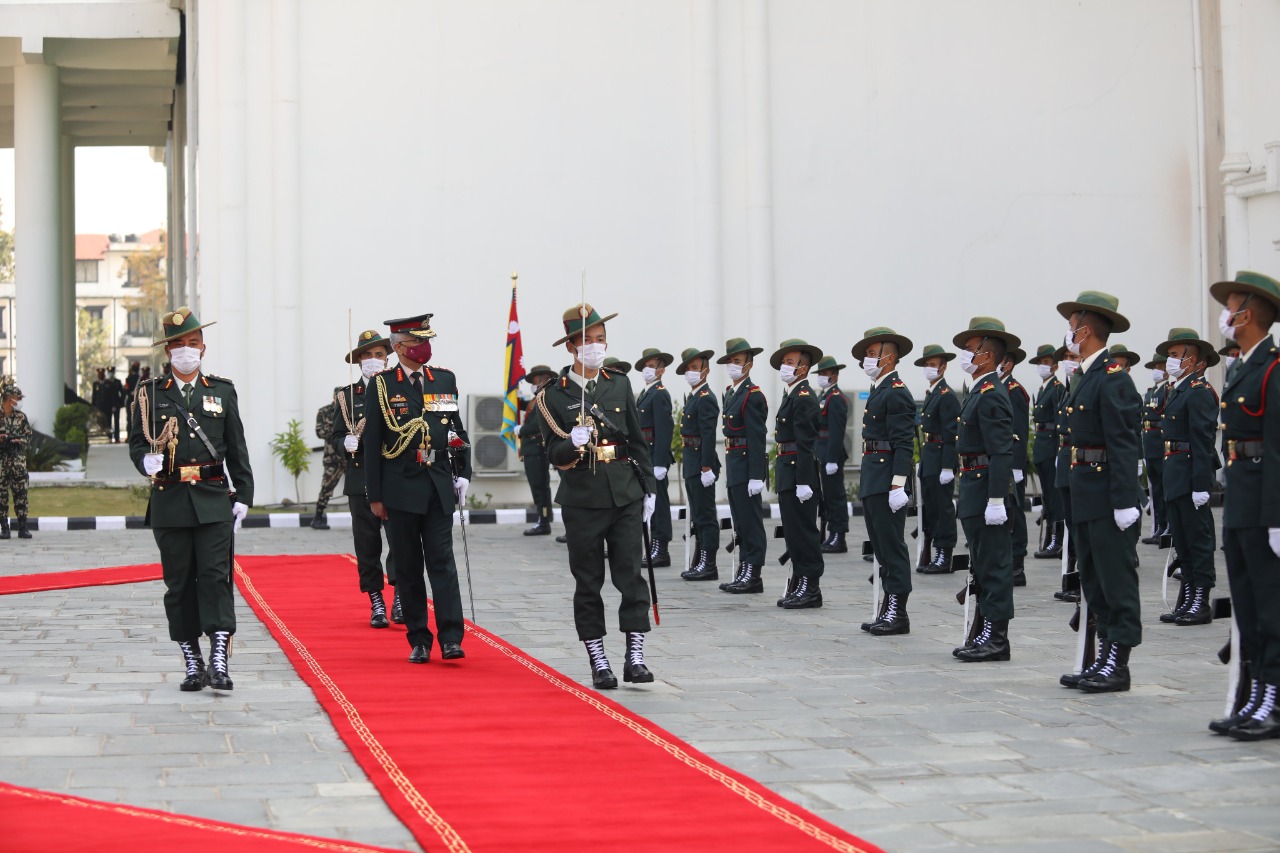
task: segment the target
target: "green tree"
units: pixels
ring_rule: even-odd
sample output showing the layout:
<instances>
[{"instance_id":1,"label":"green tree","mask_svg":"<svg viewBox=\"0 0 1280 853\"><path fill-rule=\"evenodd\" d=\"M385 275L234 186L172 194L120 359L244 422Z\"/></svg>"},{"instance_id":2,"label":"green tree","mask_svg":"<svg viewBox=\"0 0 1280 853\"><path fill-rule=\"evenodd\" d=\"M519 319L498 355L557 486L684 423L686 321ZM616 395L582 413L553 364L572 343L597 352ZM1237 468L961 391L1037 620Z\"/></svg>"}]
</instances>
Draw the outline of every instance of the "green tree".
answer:
<instances>
[{"instance_id":1,"label":"green tree","mask_svg":"<svg viewBox=\"0 0 1280 853\"><path fill-rule=\"evenodd\" d=\"M91 399L92 385L96 377L96 368L107 366L110 358L110 342L106 327L105 320L92 317L85 309L77 311L79 336L78 340L77 367L79 374L79 394L86 399Z\"/></svg>"},{"instance_id":2,"label":"green tree","mask_svg":"<svg viewBox=\"0 0 1280 853\"><path fill-rule=\"evenodd\" d=\"M286 431L275 434L270 445L273 454L294 478L296 502L301 504L299 482L300 475L310 469L310 456L311 450L303 439L301 422L296 419L290 419Z\"/></svg>"},{"instance_id":3,"label":"green tree","mask_svg":"<svg viewBox=\"0 0 1280 853\"><path fill-rule=\"evenodd\" d=\"M127 255L119 276L128 280L136 288L136 295L124 300L125 309L141 311L145 328L159 328L159 317L169 309L168 281L166 271L166 236L162 231L159 242L150 249L133 251ZM154 374L162 361L162 351L151 359Z\"/></svg>"},{"instance_id":4,"label":"green tree","mask_svg":"<svg viewBox=\"0 0 1280 853\"><path fill-rule=\"evenodd\" d=\"M10 282L14 280L14 237L12 232L0 229L0 282ZM2 218L3 205L0 201L0 218Z\"/></svg>"}]
</instances>

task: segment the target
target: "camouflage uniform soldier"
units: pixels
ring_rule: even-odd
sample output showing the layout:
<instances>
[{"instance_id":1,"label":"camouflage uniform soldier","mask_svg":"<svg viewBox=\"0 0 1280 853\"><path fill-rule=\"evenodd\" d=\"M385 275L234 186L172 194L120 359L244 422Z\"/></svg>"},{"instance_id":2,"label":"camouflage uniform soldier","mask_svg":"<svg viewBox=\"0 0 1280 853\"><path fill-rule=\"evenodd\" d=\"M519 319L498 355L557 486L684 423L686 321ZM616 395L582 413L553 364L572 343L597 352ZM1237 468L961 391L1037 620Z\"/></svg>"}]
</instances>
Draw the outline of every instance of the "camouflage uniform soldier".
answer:
<instances>
[{"instance_id":1,"label":"camouflage uniform soldier","mask_svg":"<svg viewBox=\"0 0 1280 853\"><path fill-rule=\"evenodd\" d=\"M333 433L337 414L337 404L332 400L318 411L316 425L316 434L325 442L322 462L323 470L322 480L311 527L317 530L328 530L326 508L337 486L347 471L348 457L341 449L335 447L329 440ZM335 388L334 392L335 396L344 388Z\"/></svg>"},{"instance_id":2,"label":"camouflage uniform soldier","mask_svg":"<svg viewBox=\"0 0 1280 853\"><path fill-rule=\"evenodd\" d=\"M26 449L32 434L31 426L25 414L21 412L22 392L16 385L6 385L2 391L3 401L0 411L0 539L10 539L10 524L8 512L8 500L9 490L13 492L15 514L18 522L18 537L29 540L32 536L28 528L28 486L29 478L26 462Z\"/></svg>"}]
</instances>

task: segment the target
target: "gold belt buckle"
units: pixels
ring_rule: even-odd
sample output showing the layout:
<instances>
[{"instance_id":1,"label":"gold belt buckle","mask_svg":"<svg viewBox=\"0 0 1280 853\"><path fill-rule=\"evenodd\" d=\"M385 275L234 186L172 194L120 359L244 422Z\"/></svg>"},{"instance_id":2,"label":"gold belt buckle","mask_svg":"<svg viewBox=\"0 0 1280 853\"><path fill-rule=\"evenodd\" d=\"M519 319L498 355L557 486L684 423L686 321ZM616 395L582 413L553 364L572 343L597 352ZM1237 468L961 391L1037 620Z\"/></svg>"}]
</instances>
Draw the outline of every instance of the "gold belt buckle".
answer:
<instances>
[{"instance_id":1,"label":"gold belt buckle","mask_svg":"<svg viewBox=\"0 0 1280 853\"><path fill-rule=\"evenodd\" d=\"M1171 448L1172 442L1168 441L1165 441L1164 444L1165 453L1168 454L1171 452Z\"/></svg>"},{"instance_id":2,"label":"gold belt buckle","mask_svg":"<svg viewBox=\"0 0 1280 853\"><path fill-rule=\"evenodd\" d=\"M180 482L195 482L200 480L200 466L180 466L179 473Z\"/></svg>"},{"instance_id":3,"label":"gold belt buckle","mask_svg":"<svg viewBox=\"0 0 1280 853\"><path fill-rule=\"evenodd\" d=\"M1077 464L1077 448L1073 446L1071 449L1071 464L1073 465Z\"/></svg>"},{"instance_id":4,"label":"gold belt buckle","mask_svg":"<svg viewBox=\"0 0 1280 853\"><path fill-rule=\"evenodd\" d=\"M616 447L612 445L596 447L596 456L598 461L607 463L615 460L616 456Z\"/></svg>"},{"instance_id":5,"label":"gold belt buckle","mask_svg":"<svg viewBox=\"0 0 1280 853\"><path fill-rule=\"evenodd\" d=\"M730 438L724 438L724 447L727 452L733 449L730 442Z\"/></svg>"}]
</instances>

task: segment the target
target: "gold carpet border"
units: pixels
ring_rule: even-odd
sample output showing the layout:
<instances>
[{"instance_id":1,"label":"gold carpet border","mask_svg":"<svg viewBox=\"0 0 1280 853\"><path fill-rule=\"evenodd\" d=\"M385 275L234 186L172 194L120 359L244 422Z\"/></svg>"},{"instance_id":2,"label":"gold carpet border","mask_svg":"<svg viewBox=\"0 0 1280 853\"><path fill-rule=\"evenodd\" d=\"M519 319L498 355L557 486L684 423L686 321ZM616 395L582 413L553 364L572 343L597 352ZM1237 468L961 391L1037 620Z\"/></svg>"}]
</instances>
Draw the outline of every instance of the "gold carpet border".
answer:
<instances>
[{"instance_id":1,"label":"gold carpet border","mask_svg":"<svg viewBox=\"0 0 1280 853\"><path fill-rule=\"evenodd\" d=\"M769 800L731 776L692 755L631 717L620 713L589 693L540 667L537 663L496 640L486 631L466 622L469 632L542 678L577 698L643 737L689 767L709 777L743 798L756 807L829 847L847 853L870 853L867 849L852 844Z\"/></svg>"},{"instance_id":2,"label":"gold carpet border","mask_svg":"<svg viewBox=\"0 0 1280 853\"><path fill-rule=\"evenodd\" d=\"M376 849L363 845L355 846L343 842L304 836L289 836L248 827L229 826L206 822L180 815L157 813L125 805L88 801L51 792L7 788L0 790L0 796L11 794L34 800L54 801L66 805L142 818L179 826L202 829L245 838L255 838L297 843L304 846L331 851L344 851L348 853L367 853Z\"/></svg>"},{"instance_id":3,"label":"gold carpet border","mask_svg":"<svg viewBox=\"0 0 1280 853\"><path fill-rule=\"evenodd\" d=\"M462 853L471 849L452 826L439 815L403 772L364 722L357 708L351 703L305 647L274 612L257 591L251 579L237 560L234 571L242 580L247 591L307 664L341 708L354 731L417 815L437 833L448 850Z\"/></svg>"}]
</instances>

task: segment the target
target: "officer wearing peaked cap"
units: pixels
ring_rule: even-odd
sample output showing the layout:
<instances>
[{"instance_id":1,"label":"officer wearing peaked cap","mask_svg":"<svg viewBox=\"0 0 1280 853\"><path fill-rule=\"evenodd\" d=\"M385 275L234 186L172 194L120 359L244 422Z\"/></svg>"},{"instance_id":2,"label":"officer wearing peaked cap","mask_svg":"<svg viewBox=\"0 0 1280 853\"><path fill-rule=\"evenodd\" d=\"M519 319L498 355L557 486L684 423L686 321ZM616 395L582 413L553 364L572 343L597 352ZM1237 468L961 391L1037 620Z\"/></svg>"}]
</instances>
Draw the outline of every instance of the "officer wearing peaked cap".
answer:
<instances>
[{"instance_id":1,"label":"officer wearing peaked cap","mask_svg":"<svg viewBox=\"0 0 1280 853\"><path fill-rule=\"evenodd\" d=\"M722 417L725 451L726 482L733 525L739 541L740 569L735 579L722 585L721 589L730 593L763 593L763 583L760 575L766 555L767 542L763 520L762 494L767 470L766 427L768 404L762 390L750 377L754 357L764 350L753 346L744 338L733 338L726 342L726 352L716 362L725 366L731 381L723 396Z\"/></svg>"},{"instance_id":2,"label":"officer wearing peaked cap","mask_svg":"<svg viewBox=\"0 0 1280 853\"><path fill-rule=\"evenodd\" d=\"M812 384L820 396L819 430L815 445L815 453L822 468L822 498L825 508L827 535L821 546L822 553L846 553L848 549L846 539L849 523L848 503L844 480L843 468L848 459L845 437L848 420L848 401L838 384L840 371L847 365L837 363L834 357L824 356L814 368L817 375Z\"/></svg>"},{"instance_id":3,"label":"officer wearing peaked cap","mask_svg":"<svg viewBox=\"0 0 1280 853\"><path fill-rule=\"evenodd\" d=\"M822 357L822 351L801 339L787 339L772 355L770 364L779 371L784 386L783 399L776 416L774 437L777 451L774 472L774 488L778 498L784 536L793 569L786 593L776 604L785 609L819 608L824 604L819 582L824 570L819 530L816 521L819 508L820 471L815 451L819 420L819 403L808 382L809 371Z\"/></svg>"},{"instance_id":4,"label":"officer wearing peaked cap","mask_svg":"<svg viewBox=\"0 0 1280 853\"><path fill-rule=\"evenodd\" d=\"M669 543L673 536L668 488L670 470L674 462L672 443L674 428L674 416L671 397L663 381L665 370L674 360L673 356L655 348L646 348L635 362L640 371L645 385L636 401L642 435L649 448L656 484L656 504L651 526L652 536L650 558L654 568L670 566Z\"/></svg>"},{"instance_id":5,"label":"officer wearing peaked cap","mask_svg":"<svg viewBox=\"0 0 1280 853\"><path fill-rule=\"evenodd\" d=\"M687 580L708 580L716 578L715 555L719 548L719 534L715 498L715 482L721 470L717 441L720 411L716 396L707 385L712 351L691 347L683 350L677 370L691 390L684 402L680 424L680 436L682 448L682 475L688 502L687 514L694 552L691 563L681 575Z\"/></svg>"},{"instance_id":6,"label":"officer wearing peaked cap","mask_svg":"<svg viewBox=\"0 0 1280 853\"><path fill-rule=\"evenodd\" d=\"M551 531L552 501L550 471L542 436L543 430L542 422L535 403L532 399L526 409L524 419L519 430L520 454L533 500L537 520L534 526L524 531L525 536L549 535ZM525 379L533 387L535 394L557 376L556 372L546 365L536 365L526 373Z\"/></svg>"},{"instance_id":7,"label":"officer wearing peaked cap","mask_svg":"<svg viewBox=\"0 0 1280 853\"><path fill-rule=\"evenodd\" d=\"M914 365L922 368L928 385L920 418L921 426L920 463L922 523L921 534L926 537L921 550L921 564L916 571L928 574L949 573L952 569L952 556L958 540L953 496L956 474L959 468L956 446L961 404L944 376L948 363L957 356L934 343L926 346Z\"/></svg>"},{"instance_id":8,"label":"officer wearing peaked cap","mask_svg":"<svg viewBox=\"0 0 1280 853\"><path fill-rule=\"evenodd\" d=\"M1029 463L1028 432L1030 421L1030 398L1028 392L1012 375L1013 368L1026 359L1026 354L1018 345L1008 348L998 370L999 377L1007 389L1012 411L1013 453L1012 458L1014 490L1014 506L1011 511L1012 529L1012 556L1014 569L1013 586L1026 586L1024 563L1028 548L1028 531L1024 509L1026 488L1026 467Z\"/></svg>"}]
</instances>

